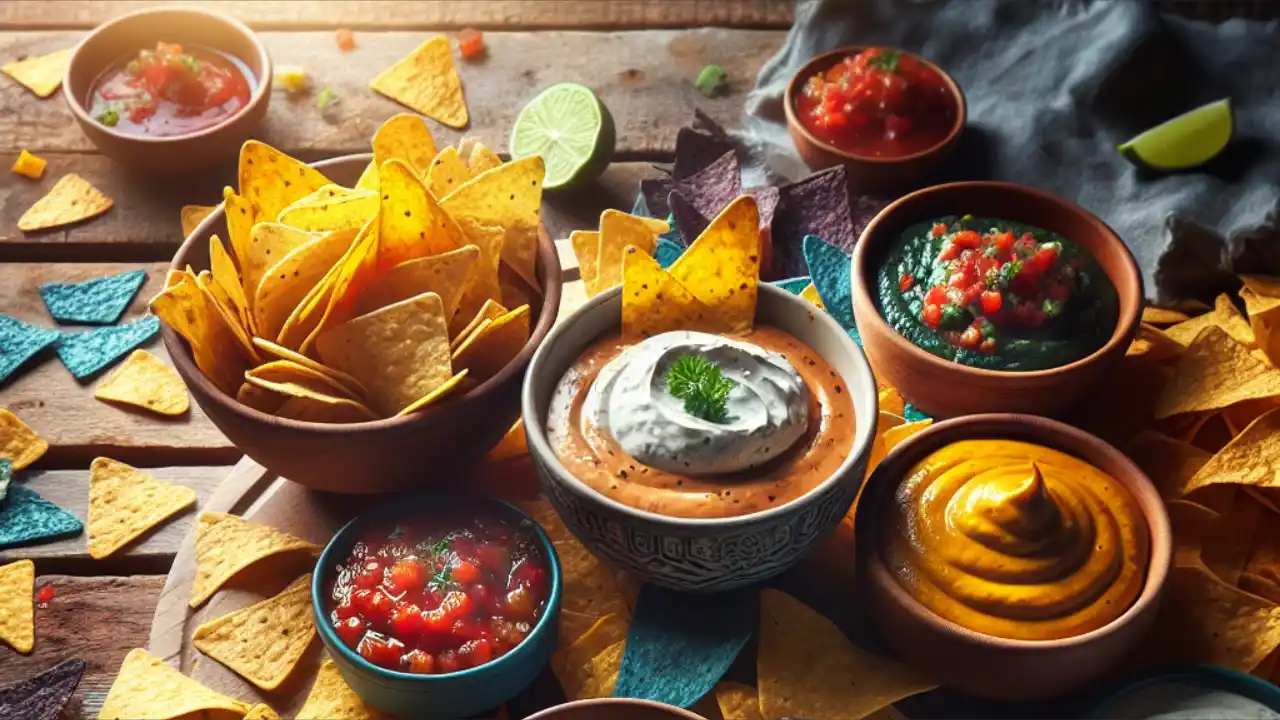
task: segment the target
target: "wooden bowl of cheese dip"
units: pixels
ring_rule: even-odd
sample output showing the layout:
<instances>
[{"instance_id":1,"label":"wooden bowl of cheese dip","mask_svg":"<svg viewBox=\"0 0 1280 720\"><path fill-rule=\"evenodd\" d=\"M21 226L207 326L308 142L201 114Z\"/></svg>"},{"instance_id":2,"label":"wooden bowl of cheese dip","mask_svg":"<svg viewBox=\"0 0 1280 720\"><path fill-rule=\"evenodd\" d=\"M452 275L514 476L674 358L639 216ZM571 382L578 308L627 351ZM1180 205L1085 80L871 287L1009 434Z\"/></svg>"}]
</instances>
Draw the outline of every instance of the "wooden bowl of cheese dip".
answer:
<instances>
[{"instance_id":1,"label":"wooden bowl of cheese dip","mask_svg":"<svg viewBox=\"0 0 1280 720\"><path fill-rule=\"evenodd\" d=\"M643 580L678 590L712 593L767 580L796 563L837 525L855 498L863 478L878 413L876 386L862 351L832 318L798 296L761 282L751 333L731 336L669 331L632 344L619 341L622 287L603 292L558 324L533 357L523 390L522 405L529 445L546 494L571 531L591 549ZM684 417L659 390L644 394L684 357L682 348L696 348L702 356L714 358L745 391L729 397L729 419L717 427Z\"/></svg>"}]
</instances>

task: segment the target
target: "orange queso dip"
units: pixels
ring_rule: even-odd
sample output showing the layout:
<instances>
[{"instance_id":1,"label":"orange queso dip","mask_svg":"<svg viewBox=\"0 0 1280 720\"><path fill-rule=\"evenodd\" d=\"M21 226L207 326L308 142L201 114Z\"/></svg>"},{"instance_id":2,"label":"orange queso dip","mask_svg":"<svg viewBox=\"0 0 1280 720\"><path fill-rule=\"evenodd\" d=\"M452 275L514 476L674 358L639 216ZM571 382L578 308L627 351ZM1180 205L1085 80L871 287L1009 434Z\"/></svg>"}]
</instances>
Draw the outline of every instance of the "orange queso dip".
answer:
<instances>
[{"instance_id":1,"label":"orange queso dip","mask_svg":"<svg viewBox=\"0 0 1280 720\"><path fill-rule=\"evenodd\" d=\"M719 518L753 514L797 499L830 477L851 453L854 430L854 408L842 377L812 349L781 329L759 325L745 335L731 337L699 332L665 332L631 344L615 334L598 339L571 366L556 386L547 420L549 440L567 470L587 486L619 502L638 509L674 517Z\"/></svg>"},{"instance_id":2,"label":"orange queso dip","mask_svg":"<svg viewBox=\"0 0 1280 720\"><path fill-rule=\"evenodd\" d=\"M1142 511L1125 487L1106 473L1070 455L1038 445L1008 440L965 440L944 447L913 466L893 495L893 518L882 525L880 554L905 591L934 613L965 628L989 635L1016 640L1049 640L1073 637L1102 627L1126 612L1140 594L1149 562L1149 534Z\"/></svg>"}]
</instances>

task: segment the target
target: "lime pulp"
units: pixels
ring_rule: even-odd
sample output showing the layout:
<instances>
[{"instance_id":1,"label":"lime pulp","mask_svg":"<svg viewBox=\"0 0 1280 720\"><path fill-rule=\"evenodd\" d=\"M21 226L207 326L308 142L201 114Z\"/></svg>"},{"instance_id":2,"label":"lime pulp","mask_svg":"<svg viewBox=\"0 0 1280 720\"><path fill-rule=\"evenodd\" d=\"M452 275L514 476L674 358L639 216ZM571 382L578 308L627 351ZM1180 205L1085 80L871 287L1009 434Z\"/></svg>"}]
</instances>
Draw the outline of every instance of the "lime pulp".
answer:
<instances>
[{"instance_id":1,"label":"lime pulp","mask_svg":"<svg viewBox=\"0 0 1280 720\"><path fill-rule=\"evenodd\" d=\"M593 178L601 172L612 156L615 139L612 119L603 104L589 88L576 83L560 83L547 88L525 106L517 117L512 132L509 149L512 159L542 156L546 170L543 188L556 189Z\"/></svg>"},{"instance_id":2,"label":"lime pulp","mask_svg":"<svg viewBox=\"0 0 1280 720\"><path fill-rule=\"evenodd\" d=\"M1199 107L1148 130L1119 146L1118 150L1124 157L1138 166L1161 170L1177 170L1197 167L1216 157L1230 142L1234 125L1230 99L1225 99Z\"/></svg>"}]
</instances>

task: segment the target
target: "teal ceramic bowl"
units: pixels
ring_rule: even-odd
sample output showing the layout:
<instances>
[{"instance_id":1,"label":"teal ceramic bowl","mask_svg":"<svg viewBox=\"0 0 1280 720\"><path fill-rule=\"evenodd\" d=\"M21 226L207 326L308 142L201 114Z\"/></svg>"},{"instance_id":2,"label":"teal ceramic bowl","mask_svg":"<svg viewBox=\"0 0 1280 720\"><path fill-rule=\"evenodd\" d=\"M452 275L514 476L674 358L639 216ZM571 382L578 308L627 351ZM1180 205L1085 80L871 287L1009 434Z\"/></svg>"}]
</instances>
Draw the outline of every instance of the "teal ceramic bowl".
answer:
<instances>
[{"instance_id":1,"label":"teal ceramic bowl","mask_svg":"<svg viewBox=\"0 0 1280 720\"><path fill-rule=\"evenodd\" d=\"M1174 686L1189 686L1209 692L1229 693L1262 705L1274 713L1280 714L1280 688L1269 682L1250 675L1220 667L1207 665L1197 665L1160 670L1141 677L1125 684L1118 690L1108 695L1090 711L1087 717L1100 720L1132 716L1129 704L1138 694L1161 685ZM1228 715L1224 713L1213 717L1255 717L1255 715ZM1196 713L1209 717L1202 709ZM1178 717L1194 717L1190 714Z\"/></svg>"},{"instance_id":2,"label":"teal ceramic bowl","mask_svg":"<svg viewBox=\"0 0 1280 720\"><path fill-rule=\"evenodd\" d=\"M541 673L555 648L562 590L562 570L553 545L536 521L510 504L487 498L429 494L401 497L351 521L331 539L320 556L312 580L312 610L318 634L348 685L370 706L407 720L421 718L462 718L496 708L523 690ZM372 664L344 644L328 622L329 586L339 565L347 558L354 545L371 528L393 526L396 521L449 511L462 517L477 508L515 523L528 522L546 562L551 581L545 612L523 642L511 651L484 665L452 673L432 675L397 672Z\"/></svg>"}]
</instances>

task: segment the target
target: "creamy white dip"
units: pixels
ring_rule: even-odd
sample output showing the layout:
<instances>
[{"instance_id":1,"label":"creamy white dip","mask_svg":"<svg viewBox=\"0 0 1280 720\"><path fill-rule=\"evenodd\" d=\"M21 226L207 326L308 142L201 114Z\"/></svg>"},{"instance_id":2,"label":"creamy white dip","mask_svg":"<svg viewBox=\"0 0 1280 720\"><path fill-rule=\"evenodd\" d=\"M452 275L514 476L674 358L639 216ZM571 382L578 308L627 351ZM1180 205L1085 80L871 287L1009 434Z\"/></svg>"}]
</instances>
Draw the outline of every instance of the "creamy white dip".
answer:
<instances>
[{"instance_id":1,"label":"creamy white dip","mask_svg":"<svg viewBox=\"0 0 1280 720\"><path fill-rule=\"evenodd\" d=\"M628 348L602 368L583 403L583 417L598 428L607 429L626 453L648 466L689 475L726 474L755 468L786 451L809 427L809 395L804 379L784 356L752 344L707 333L679 331L658 334ZM686 413L683 400L669 393L666 376L671 365L683 355L697 355L719 366L723 376L736 384L727 397L727 421L717 424Z\"/></svg>"},{"instance_id":2,"label":"creamy white dip","mask_svg":"<svg viewBox=\"0 0 1280 720\"><path fill-rule=\"evenodd\" d=\"M1238 694L1177 682L1167 682L1142 688L1125 697L1106 714L1112 718L1137 718L1155 720L1280 720L1280 715L1261 703Z\"/></svg>"}]
</instances>

